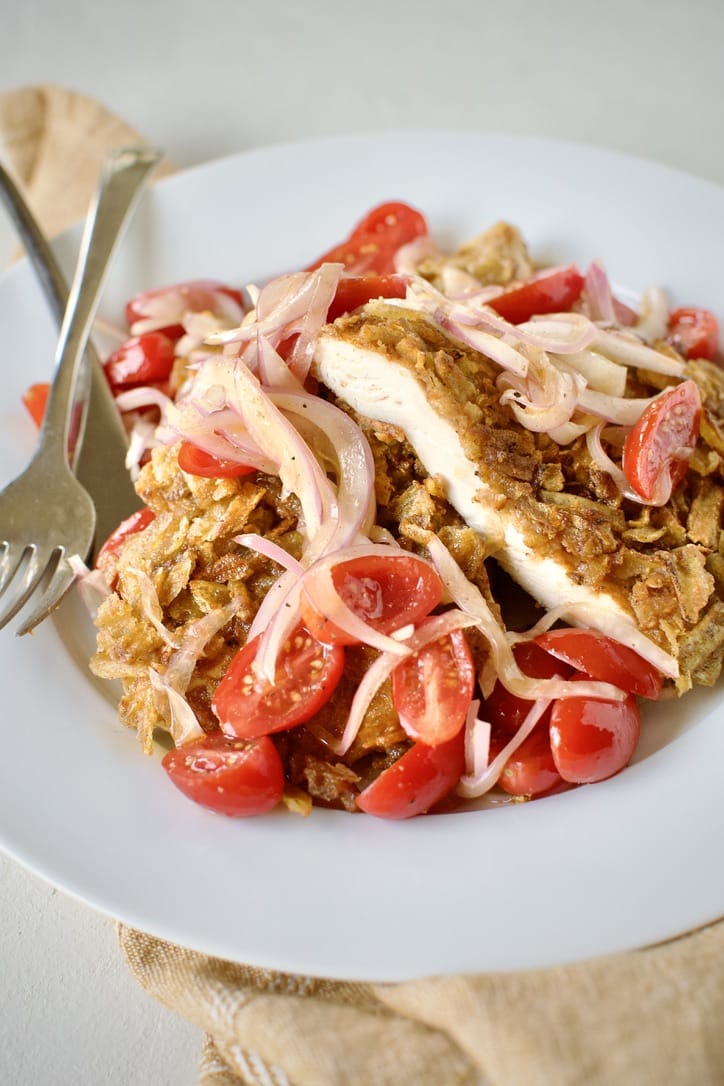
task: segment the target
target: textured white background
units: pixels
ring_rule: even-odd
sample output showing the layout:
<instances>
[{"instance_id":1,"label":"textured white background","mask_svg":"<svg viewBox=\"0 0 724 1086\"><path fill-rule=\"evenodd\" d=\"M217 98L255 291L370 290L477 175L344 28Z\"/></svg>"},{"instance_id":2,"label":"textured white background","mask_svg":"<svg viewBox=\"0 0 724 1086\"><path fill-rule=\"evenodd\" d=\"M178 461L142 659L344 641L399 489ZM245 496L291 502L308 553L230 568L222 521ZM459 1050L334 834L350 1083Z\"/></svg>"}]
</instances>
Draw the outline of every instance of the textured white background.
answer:
<instances>
[{"instance_id":1,"label":"textured white background","mask_svg":"<svg viewBox=\"0 0 724 1086\"><path fill-rule=\"evenodd\" d=\"M724 8L720 0L608 0L607 4L575 0L448 0L444 2L379 0L350 5L341 0L265 0L254 5L243 0L62 0L0 0L0 92L33 83L55 82L98 98L158 145L181 167L260 145L317 135L401 128L448 128L521 132L574 140L639 154L724 184L724 145L722 135ZM193 1084L200 1033L147 998L127 973L117 952L113 923L40 882L0 856L0 1081L19 1086L164 1086ZM12 248L10 228L0 219L0 264ZM341 164L338 185L355 163ZM26 726L5 718L3 727Z\"/></svg>"}]
</instances>

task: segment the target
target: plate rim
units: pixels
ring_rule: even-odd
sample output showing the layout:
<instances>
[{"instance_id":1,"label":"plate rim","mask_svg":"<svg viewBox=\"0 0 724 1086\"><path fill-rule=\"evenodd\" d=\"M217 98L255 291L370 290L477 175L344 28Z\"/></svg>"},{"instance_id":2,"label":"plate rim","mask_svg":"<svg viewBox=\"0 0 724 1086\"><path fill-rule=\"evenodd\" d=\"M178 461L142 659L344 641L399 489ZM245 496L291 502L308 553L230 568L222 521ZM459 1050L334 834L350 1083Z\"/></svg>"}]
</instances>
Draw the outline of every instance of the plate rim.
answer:
<instances>
[{"instance_id":1,"label":"plate rim","mask_svg":"<svg viewBox=\"0 0 724 1086\"><path fill-rule=\"evenodd\" d=\"M510 145L555 149L566 155L591 154L599 160L614 160L622 167L633 164L640 170L660 172L660 176L668 175L686 185L702 186L715 193L724 206L724 188L715 182L644 157L577 141L555 140L515 133L460 131L437 129L408 129L398 131L370 132L316 137L308 140L291 140L243 150L202 163L158 181L154 186L155 197L149 203L163 204L167 198L159 194L176 189L192 188L212 171L228 172L230 168L241 166L242 172L249 160L258 162L270 157L305 154L338 148L341 141L359 146L382 140L386 143L415 142L422 140L473 141L485 143L491 140L502 141ZM363 960L357 954L357 967L351 969L343 962L335 969L335 961L327 956L299 953L295 956L284 949L275 959L273 945L268 941L255 962L253 953L229 954L229 939L198 933L190 942L198 944L194 948L222 957L245 961L259 965L319 975L372 980L404 980L432 971L437 972L460 971L465 961L464 954L458 954L450 969L446 969L444 956L430 954L420 972L414 962L414 956L399 954L381 968ZM117 911L102 893L88 894L82 887L82 876L68 874L64 880L52 863L40 861L32 849L8 840L4 826L0 831L0 847L29 869L73 896L109 916L117 915ZM144 920L144 906L135 908L125 899L122 910L128 923L142 927L161 938L189 945L188 922L181 919L171 924L161 923L159 928L158 917ZM569 953L540 954L523 962L512 959L502 968L515 969L560 964L562 960L578 960L591 955L578 935ZM672 925L661 920L652 932L653 938L641 943L640 930L626 938L609 940L602 952L609 953L658 942L679 933L677 921ZM398 842L426 836L424 829L413 827L391 831L389 824L384 824L385 834ZM22 272L24 262L0 276L0 300L8 284L24 274L28 278L28 271ZM717 910L711 910L690 927L711 922L724 912L724 889ZM65 254L77 233L76 227L64 234L58 243L60 251ZM631 771L638 773L641 780L649 781L655 754L649 761ZM334 825L340 822L336 812L315 812L312 817L327 816L320 820L326 825ZM128 737L134 745L135 739L114 729L112 745L120 750ZM686 734L676 741L698 749L700 745L696 735ZM607 783L610 794L621 797L622 778ZM405 936L404 927L396 917L390 928L402 940ZM367 838L379 838L381 832L378 827L364 833ZM714 806L712 796L707 796L706 801L712 804L712 814L721 816L721 808ZM545 804L566 803L566 796L546 800ZM500 957L488 957L491 967L501 967ZM414 887L419 881L413 876L408 879L408 885ZM159 784L159 797L155 809L163 806ZM466 910L465 919L470 923L470 910ZM46 641L48 630L39 632ZM649 795L650 783L646 784L645 794ZM441 830L429 835L437 839ZM268 838L273 841L276 835L273 831ZM270 819L271 827L278 820ZM476 817L465 813L464 818ZM525 223L520 226L525 234ZM329 832L322 830L323 837ZM51 651L44 645L44 651Z\"/></svg>"}]
</instances>

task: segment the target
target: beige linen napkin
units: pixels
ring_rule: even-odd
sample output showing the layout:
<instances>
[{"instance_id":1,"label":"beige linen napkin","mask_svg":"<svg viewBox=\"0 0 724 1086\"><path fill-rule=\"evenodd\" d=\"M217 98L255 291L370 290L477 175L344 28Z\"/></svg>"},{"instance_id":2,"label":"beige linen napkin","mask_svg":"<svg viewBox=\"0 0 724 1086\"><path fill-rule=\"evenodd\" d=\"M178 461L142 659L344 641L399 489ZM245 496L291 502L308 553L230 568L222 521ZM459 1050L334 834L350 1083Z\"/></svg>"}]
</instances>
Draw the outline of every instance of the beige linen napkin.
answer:
<instances>
[{"instance_id":1,"label":"beige linen napkin","mask_svg":"<svg viewBox=\"0 0 724 1086\"><path fill-rule=\"evenodd\" d=\"M50 84L27 87L0 94L0 153L4 164L22 187L28 203L40 221L46 234L52 237L86 216L90 198L97 184L102 159L107 152L115 147L145 144L145 140L128 125L91 98ZM163 162L154 177L162 176L172 168Z\"/></svg>"},{"instance_id":2,"label":"beige linen napkin","mask_svg":"<svg viewBox=\"0 0 724 1086\"><path fill-rule=\"evenodd\" d=\"M199 1082L204 1086L537 1086L713 1086L724 1082L724 921L658 947L571 966L533 972L428 978L401 984L341 983L257 969L210 958L120 926L120 950L137 981L155 998L206 1032ZM0 153L25 188L33 207L50 235L83 216L104 153L114 145L140 141L137 134L95 102L59 87L41 86L0 94Z\"/></svg>"}]
</instances>

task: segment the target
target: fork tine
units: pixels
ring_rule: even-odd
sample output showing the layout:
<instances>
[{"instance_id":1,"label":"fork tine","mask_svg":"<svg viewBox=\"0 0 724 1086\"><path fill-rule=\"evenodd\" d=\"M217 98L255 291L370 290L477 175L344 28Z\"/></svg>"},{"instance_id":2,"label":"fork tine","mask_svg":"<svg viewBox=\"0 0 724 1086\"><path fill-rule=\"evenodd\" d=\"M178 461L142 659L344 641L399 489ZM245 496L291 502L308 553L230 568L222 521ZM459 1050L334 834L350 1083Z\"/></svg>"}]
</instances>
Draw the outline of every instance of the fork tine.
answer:
<instances>
[{"instance_id":1,"label":"fork tine","mask_svg":"<svg viewBox=\"0 0 724 1086\"><path fill-rule=\"evenodd\" d=\"M31 550L24 576L24 583L7 608L0 613L0 629L4 628L21 610L40 586L45 587L53 576L57 567L61 553L56 547L43 563L35 548L26 547L23 555L14 569L19 569L25 554ZM20 578L14 576L7 583L6 588Z\"/></svg>"},{"instance_id":2,"label":"fork tine","mask_svg":"<svg viewBox=\"0 0 724 1086\"><path fill-rule=\"evenodd\" d=\"M7 573L9 562L10 546L5 540L0 543L0 593L2 595L3 587L7 579Z\"/></svg>"},{"instance_id":3,"label":"fork tine","mask_svg":"<svg viewBox=\"0 0 724 1086\"><path fill-rule=\"evenodd\" d=\"M58 553L58 558L51 572L49 566L45 568L49 575L45 580L40 601L30 615L24 619L22 624L16 632L20 636L29 633L47 617L60 603L66 592L74 582L75 574L62 551Z\"/></svg>"},{"instance_id":4,"label":"fork tine","mask_svg":"<svg viewBox=\"0 0 724 1086\"><path fill-rule=\"evenodd\" d=\"M5 541L2 545L2 550L0 572L0 597L4 594L6 590L14 581L25 559L30 560L30 555L34 548L32 544L18 547L12 545Z\"/></svg>"}]
</instances>

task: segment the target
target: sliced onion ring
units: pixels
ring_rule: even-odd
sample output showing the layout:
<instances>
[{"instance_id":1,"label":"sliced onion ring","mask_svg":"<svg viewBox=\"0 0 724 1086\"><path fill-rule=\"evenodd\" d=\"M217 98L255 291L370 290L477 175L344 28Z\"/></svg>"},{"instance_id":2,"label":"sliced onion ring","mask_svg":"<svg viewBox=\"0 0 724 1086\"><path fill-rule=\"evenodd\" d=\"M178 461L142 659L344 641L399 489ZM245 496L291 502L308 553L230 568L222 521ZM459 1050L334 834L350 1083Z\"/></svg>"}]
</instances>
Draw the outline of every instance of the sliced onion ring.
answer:
<instances>
[{"instance_id":1,"label":"sliced onion ring","mask_svg":"<svg viewBox=\"0 0 724 1086\"><path fill-rule=\"evenodd\" d=\"M534 701L527 715L514 735L506 745L486 767L483 771L476 775L466 775L462 777L456 789L457 793L465 798L471 799L478 798L491 789L497 782L509 758L530 734L544 713L551 703L551 698L541 697Z\"/></svg>"},{"instance_id":2,"label":"sliced onion ring","mask_svg":"<svg viewBox=\"0 0 724 1086\"><path fill-rule=\"evenodd\" d=\"M432 537L427 544L431 559L455 603L465 613L475 618L477 626L488 642L495 661L495 667L499 680L506 689L517 696L532 701L540 697L559 698L582 696L618 701L625 698L623 691L609 683L582 680L574 682L560 679L532 679L520 670L513 654L511 642L507 633L496 619L478 588L469 582L446 547L437 537Z\"/></svg>"}]
</instances>

